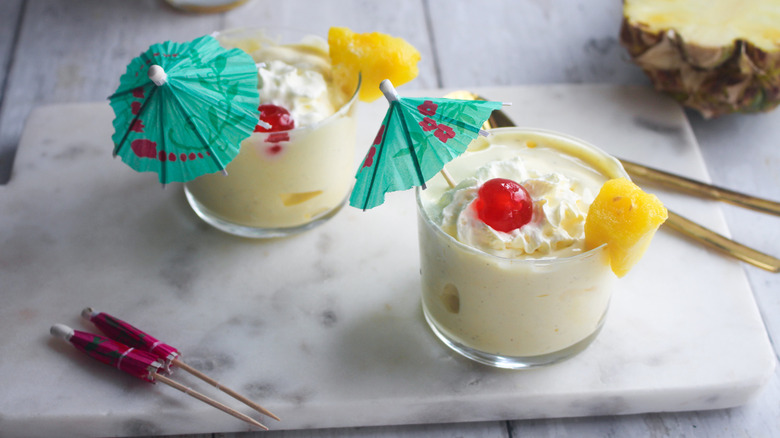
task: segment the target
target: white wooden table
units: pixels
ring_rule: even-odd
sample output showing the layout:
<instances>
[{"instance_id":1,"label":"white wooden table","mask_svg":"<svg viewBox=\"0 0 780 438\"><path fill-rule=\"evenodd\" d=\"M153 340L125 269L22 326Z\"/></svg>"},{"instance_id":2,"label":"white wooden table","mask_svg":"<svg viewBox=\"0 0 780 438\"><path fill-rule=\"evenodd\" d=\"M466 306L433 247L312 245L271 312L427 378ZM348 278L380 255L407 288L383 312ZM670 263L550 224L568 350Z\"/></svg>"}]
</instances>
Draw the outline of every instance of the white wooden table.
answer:
<instances>
[{"instance_id":1,"label":"white wooden table","mask_svg":"<svg viewBox=\"0 0 780 438\"><path fill-rule=\"evenodd\" d=\"M329 26L347 26L357 31L381 31L406 38L422 52L419 77L406 87L419 89L569 83L649 84L642 72L629 62L617 39L621 16L620 0L515 1L511 0L406 0L378 2L351 0L255 0L232 12L210 15L194 15L176 12L159 1L96 0L72 2L49 0L2 0L0 8L0 184L13 177L13 156L27 116L33 108L45 104L104 100L113 91L129 60L156 41L189 39L218 29L247 26L285 26L325 35ZM595 437L610 436L768 437L780 435L780 367L757 399L743 406L726 410L606 417L476 423L463 423L346 429L267 432L265 436L372 436L472 436L476 437L559 436ZM772 199L780 199L780 110L767 114L730 116L708 122L693 112L687 112L714 183ZM780 256L780 219L724 205L723 210L734 239ZM780 275L744 266L771 339L776 343L780 340Z\"/></svg>"}]
</instances>

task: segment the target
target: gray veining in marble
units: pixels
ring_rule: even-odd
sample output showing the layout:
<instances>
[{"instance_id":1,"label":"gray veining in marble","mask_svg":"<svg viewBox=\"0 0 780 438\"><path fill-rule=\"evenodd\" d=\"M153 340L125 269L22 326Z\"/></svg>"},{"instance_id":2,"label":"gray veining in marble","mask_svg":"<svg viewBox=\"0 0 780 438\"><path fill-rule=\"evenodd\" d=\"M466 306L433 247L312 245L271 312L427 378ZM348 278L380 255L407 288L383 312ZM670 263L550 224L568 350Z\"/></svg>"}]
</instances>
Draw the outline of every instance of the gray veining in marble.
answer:
<instances>
[{"instance_id":1,"label":"gray veining in marble","mask_svg":"<svg viewBox=\"0 0 780 438\"><path fill-rule=\"evenodd\" d=\"M427 329L420 312L414 204L411 191L389 195L387 205L367 212L347 208L326 225L297 237L267 241L250 241L225 235L202 224L189 209L177 185L161 190L153 176L137 174L110 157L111 111L106 103L45 106L31 114L19 150L11 182L0 189L0 326L7 339L0 347L0 430L7 436L80 436L200 433L249 430L243 423L168 388L146 384L96 362L48 335L49 325L59 322L92 331L78 315L83 307L92 306L128 320L183 350L185 360L226 384L253 397L283 418L281 423L263 420L274 429L287 429L602 415L719 408L743 404L758 392L774 370L773 353L740 264L696 246L667 231L660 231L642 264L620 281L605 328L594 344L577 358L548 368L522 372L487 369L450 354ZM519 124L557 130L583 138L617 155L707 180L707 174L690 128L678 106L643 87L561 86L477 89L490 98L514 102L507 111ZM655 190L670 207L706 225L726 233L722 213L714 203ZM359 141L369 144L386 106L381 102L361 105ZM182 372L174 377L228 403L233 403Z\"/></svg>"}]
</instances>

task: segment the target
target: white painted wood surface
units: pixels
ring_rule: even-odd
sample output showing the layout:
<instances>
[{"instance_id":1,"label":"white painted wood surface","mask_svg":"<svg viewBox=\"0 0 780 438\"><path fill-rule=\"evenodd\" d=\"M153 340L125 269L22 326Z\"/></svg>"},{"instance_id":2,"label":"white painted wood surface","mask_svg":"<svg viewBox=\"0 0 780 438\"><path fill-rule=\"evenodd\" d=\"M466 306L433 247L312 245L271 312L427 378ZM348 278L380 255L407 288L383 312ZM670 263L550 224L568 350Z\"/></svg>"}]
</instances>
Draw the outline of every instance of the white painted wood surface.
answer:
<instances>
[{"instance_id":1,"label":"white painted wood surface","mask_svg":"<svg viewBox=\"0 0 780 438\"><path fill-rule=\"evenodd\" d=\"M275 26L299 28L322 34L331 26L348 26L359 31L377 30L401 36L413 43L423 53L419 77L407 88L464 87L556 83L593 83L648 84L642 72L627 61L627 56L616 40L622 11L619 0L455 0L406 0L379 2L352 0L252 0L245 6L223 14L197 15L176 12L158 1L89 0L85 1L27 0L4 0L0 2L0 170L0 184L12 176L12 157L27 115L34 107L48 103L104 100L113 90L127 63L151 43L168 39L185 40L218 29L242 26ZM517 436L572 437L631 436L780 437L780 368L756 400L739 408L714 411L610 417L347 429L269 432L262 436L309 437L420 437L424 436L513 437ZM714 183L770 198L780 199L780 110L767 114L730 116L708 122L693 112L688 113ZM780 219L728 206L722 207L734 239L780 256ZM745 266L771 339L777 344L780 339L780 275ZM219 436L250 437L255 433Z\"/></svg>"}]
</instances>

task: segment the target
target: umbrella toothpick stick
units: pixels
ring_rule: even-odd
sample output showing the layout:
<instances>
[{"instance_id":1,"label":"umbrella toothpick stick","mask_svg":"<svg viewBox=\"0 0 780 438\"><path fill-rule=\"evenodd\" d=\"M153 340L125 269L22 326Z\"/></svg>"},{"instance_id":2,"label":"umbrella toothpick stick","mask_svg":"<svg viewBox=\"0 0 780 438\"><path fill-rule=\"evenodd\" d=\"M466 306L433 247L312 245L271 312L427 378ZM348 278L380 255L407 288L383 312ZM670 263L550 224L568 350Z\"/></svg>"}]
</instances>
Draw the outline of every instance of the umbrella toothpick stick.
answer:
<instances>
[{"instance_id":1,"label":"umbrella toothpick stick","mask_svg":"<svg viewBox=\"0 0 780 438\"><path fill-rule=\"evenodd\" d=\"M268 427L246 415L212 399L205 395L158 373L154 373L153 377L155 381L163 383L216 408L228 414L268 431Z\"/></svg>"},{"instance_id":2,"label":"umbrella toothpick stick","mask_svg":"<svg viewBox=\"0 0 780 438\"><path fill-rule=\"evenodd\" d=\"M172 364L193 375L240 401L259 412L272 418L278 421L282 421L279 417L251 400L229 388L224 386L217 381L211 378L205 374L187 364L179 359L173 359Z\"/></svg>"},{"instance_id":3,"label":"umbrella toothpick stick","mask_svg":"<svg viewBox=\"0 0 780 438\"><path fill-rule=\"evenodd\" d=\"M447 168L442 168L442 169L440 173L450 187L451 188L455 188L456 184L452 176L446 169Z\"/></svg>"}]
</instances>

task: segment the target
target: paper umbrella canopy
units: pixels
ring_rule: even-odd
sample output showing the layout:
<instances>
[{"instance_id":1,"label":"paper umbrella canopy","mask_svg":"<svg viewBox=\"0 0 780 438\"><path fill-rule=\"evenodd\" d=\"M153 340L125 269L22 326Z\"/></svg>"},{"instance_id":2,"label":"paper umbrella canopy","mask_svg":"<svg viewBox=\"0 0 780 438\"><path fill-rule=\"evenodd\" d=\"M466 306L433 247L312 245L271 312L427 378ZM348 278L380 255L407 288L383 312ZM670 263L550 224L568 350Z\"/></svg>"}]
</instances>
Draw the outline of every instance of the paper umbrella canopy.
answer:
<instances>
[{"instance_id":1,"label":"paper umbrella canopy","mask_svg":"<svg viewBox=\"0 0 780 438\"><path fill-rule=\"evenodd\" d=\"M157 172L161 183L185 182L204 174L221 171L238 153L241 141L251 134L259 119L259 96L257 88L257 71L252 57L239 49L226 50L212 36L204 36L187 43L166 42L153 45L130 63L116 91L109 99L115 114L114 152L129 166L139 172Z\"/></svg>"},{"instance_id":2,"label":"paper umbrella canopy","mask_svg":"<svg viewBox=\"0 0 780 438\"><path fill-rule=\"evenodd\" d=\"M391 83L385 79L380 86L390 105L376 137L356 175L356 183L350 198L350 205L365 210L383 204L386 192L404 190L417 186L425 187L425 182L443 169L444 165L464 152L471 141L481 134L488 135L480 128L494 110L502 106L502 102L480 101L439 98L413 98L399 97Z\"/></svg>"}]
</instances>

